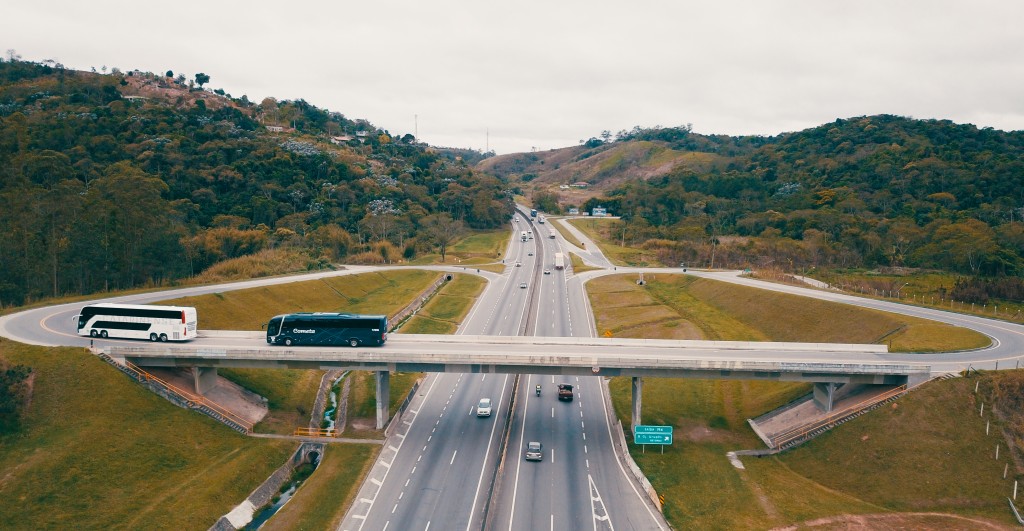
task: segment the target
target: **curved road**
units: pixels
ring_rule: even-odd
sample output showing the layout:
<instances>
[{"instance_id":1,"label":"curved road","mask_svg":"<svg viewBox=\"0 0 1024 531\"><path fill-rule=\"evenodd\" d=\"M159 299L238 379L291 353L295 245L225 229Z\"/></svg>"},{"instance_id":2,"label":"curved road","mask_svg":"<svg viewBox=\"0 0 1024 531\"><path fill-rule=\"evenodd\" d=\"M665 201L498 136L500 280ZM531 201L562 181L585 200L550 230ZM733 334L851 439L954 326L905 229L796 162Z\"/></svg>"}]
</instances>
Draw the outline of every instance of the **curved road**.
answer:
<instances>
[{"instance_id":1,"label":"curved road","mask_svg":"<svg viewBox=\"0 0 1024 531\"><path fill-rule=\"evenodd\" d=\"M390 438L346 522L351 529L429 529L482 529L486 513L490 527L505 529L651 529L665 525L626 476L612 449L608 416L599 378L522 375L518 390L511 376L492 374L433 374L428 377L396 437ZM548 336L594 336L593 322L585 292L586 281L609 274L682 274L676 268L612 268L595 244L570 229L588 248L584 251L568 244L560 235L549 239L550 226L532 225L537 239L523 243L514 237L507 253L509 265L503 274L451 266L427 266L419 269L480 274L489 284L458 333ZM992 346L972 351L934 354L873 354L870 362L930 363L934 372L958 372L969 367L984 369L1012 369L1024 363L1024 326L991 319L808 288L763 282L739 276L739 272L704 272L689 270L686 274L775 291L914 316L971 328L992 337ZM89 301L33 309L0 317L0 335L20 342L50 346L88 346L91 340L75 335L72 317ZM389 269L394 267L351 266L342 270L114 297L101 302L154 303L167 299ZM578 274L552 270L553 252L571 248L591 264L607 268ZM544 462L523 462L522 451L529 440L541 440L545 446ZM553 383L567 380L578 386L574 402L557 402ZM490 418L476 418L474 407L481 396L493 398L496 410ZM506 430L509 436L503 464L499 472L498 441ZM192 345L215 345L218 340L199 337ZM96 340L97 346L138 341ZM531 392L537 382L544 388L541 398ZM514 395L514 411L507 410ZM519 288L524 281L530 289Z\"/></svg>"}]
</instances>

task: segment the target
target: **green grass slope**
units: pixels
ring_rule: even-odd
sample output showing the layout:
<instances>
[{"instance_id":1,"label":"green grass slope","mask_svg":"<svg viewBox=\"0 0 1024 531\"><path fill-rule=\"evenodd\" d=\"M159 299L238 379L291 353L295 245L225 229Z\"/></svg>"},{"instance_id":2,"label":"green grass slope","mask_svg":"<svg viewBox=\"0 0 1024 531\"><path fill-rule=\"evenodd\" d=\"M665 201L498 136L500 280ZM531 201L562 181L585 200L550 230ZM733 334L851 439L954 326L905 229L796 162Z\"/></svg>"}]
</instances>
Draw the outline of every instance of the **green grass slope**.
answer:
<instances>
[{"instance_id":1,"label":"green grass slope","mask_svg":"<svg viewBox=\"0 0 1024 531\"><path fill-rule=\"evenodd\" d=\"M20 431L0 437L0 529L204 529L241 501L294 451L294 442L247 438L201 414L180 409L140 386L84 350L72 348L50 349L23 345L0 339L0 356L13 363L31 366L34 372L32 395Z\"/></svg>"}]
</instances>

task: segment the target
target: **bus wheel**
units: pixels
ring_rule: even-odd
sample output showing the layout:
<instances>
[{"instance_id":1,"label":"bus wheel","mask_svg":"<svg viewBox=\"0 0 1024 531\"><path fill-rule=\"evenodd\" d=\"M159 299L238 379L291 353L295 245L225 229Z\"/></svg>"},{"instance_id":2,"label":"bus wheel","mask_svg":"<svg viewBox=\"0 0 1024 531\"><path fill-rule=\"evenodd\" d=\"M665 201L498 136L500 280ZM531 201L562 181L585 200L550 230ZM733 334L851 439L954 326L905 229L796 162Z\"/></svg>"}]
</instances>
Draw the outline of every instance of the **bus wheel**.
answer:
<instances>
[{"instance_id":1,"label":"bus wheel","mask_svg":"<svg viewBox=\"0 0 1024 531\"><path fill-rule=\"evenodd\" d=\"M101 332L100 330L100 337L102 338L106 338L108 337L108 333L106 330L102 330Z\"/></svg>"},{"instance_id":2,"label":"bus wheel","mask_svg":"<svg viewBox=\"0 0 1024 531\"><path fill-rule=\"evenodd\" d=\"M95 338L99 336L98 332L94 329L92 330L90 330L90 337Z\"/></svg>"},{"instance_id":3,"label":"bus wheel","mask_svg":"<svg viewBox=\"0 0 1024 531\"><path fill-rule=\"evenodd\" d=\"M287 338L284 340L284 344L287 346L291 346L293 345L293 341L291 338Z\"/></svg>"},{"instance_id":4,"label":"bus wheel","mask_svg":"<svg viewBox=\"0 0 1024 531\"><path fill-rule=\"evenodd\" d=\"M159 338L161 342L167 342L168 340L168 336L165 334L160 334Z\"/></svg>"},{"instance_id":5,"label":"bus wheel","mask_svg":"<svg viewBox=\"0 0 1024 531\"><path fill-rule=\"evenodd\" d=\"M155 342L159 339L158 338L157 334L153 333L151 333L149 337L149 338L151 342Z\"/></svg>"},{"instance_id":6,"label":"bus wheel","mask_svg":"<svg viewBox=\"0 0 1024 531\"><path fill-rule=\"evenodd\" d=\"M354 348L359 346L359 342L357 339L353 338L349 340L349 345Z\"/></svg>"}]
</instances>

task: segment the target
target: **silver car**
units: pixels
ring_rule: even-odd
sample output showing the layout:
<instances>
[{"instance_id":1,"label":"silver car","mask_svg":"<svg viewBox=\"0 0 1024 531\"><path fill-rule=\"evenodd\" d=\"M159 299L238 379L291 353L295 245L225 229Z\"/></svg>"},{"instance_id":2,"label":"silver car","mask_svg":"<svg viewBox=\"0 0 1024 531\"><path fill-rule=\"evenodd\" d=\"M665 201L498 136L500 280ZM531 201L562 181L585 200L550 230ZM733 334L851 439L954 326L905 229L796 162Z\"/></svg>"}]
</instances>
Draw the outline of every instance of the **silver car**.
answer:
<instances>
[{"instance_id":1,"label":"silver car","mask_svg":"<svg viewBox=\"0 0 1024 531\"><path fill-rule=\"evenodd\" d=\"M532 441L528 443L527 448L525 454L525 459L529 461L542 461L543 458L542 443L536 441Z\"/></svg>"},{"instance_id":2,"label":"silver car","mask_svg":"<svg viewBox=\"0 0 1024 531\"><path fill-rule=\"evenodd\" d=\"M482 398L479 402L476 411L476 417L487 417L491 416L492 411L491 398Z\"/></svg>"}]
</instances>

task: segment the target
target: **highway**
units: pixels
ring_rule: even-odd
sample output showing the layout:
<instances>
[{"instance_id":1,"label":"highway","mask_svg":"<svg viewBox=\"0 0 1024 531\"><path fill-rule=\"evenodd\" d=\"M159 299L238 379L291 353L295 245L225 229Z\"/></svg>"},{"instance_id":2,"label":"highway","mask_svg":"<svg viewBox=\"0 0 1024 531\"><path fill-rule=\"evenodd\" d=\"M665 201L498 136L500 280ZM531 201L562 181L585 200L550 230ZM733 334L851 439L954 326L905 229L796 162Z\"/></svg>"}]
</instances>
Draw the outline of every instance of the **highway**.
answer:
<instances>
[{"instance_id":1,"label":"highway","mask_svg":"<svg viewBox=\"0 0 1024 531\"><path fill-rule=\"evenodd\" d=\"M433 373L429 374L395 436L389 439L341 528L351 529L481 529L517 529L665 529L663 521L628 478L612 451L609 415L598 377L522 374L518 391L512 375ZM585 282L606 274L681 274L679 268L624 268L596 270L580 274L552 270L553 253L570 245L560 237L548 238L549 226L535 224L536 239L523 243L515 236L508 247L506 271L501 274L449 266L431 266L423 269L479 274L489 283L459 331L461 335L555 337L592 337L595 332L585 292ZM691 270L686 274L926 318L972 328L993 337L991 347L967 352L932 354L786 352L786 359L929 365L934 373L955 372L968 368L1011 368L1024 362L1024 327L1000 321L858 297L823 290L768 283L742 277L736 272L704 272ZM74 335L72 318L87 301L28 310L0 318L0 335L29 344L87 346L91 340ZM173 298L380 270L376 267L352 266L342 270L116 297L103 302L153 303ZM189 346L267 348L261 339L202 337ZM729 363L752 360L750 353L710 347L692 356ZM521 453L530 439L545 443L543 462L524 462ZM553 384L567 380L577 386L576 401L558 402ZM583 234L573 233L586 244L585 262L606 267L608 262ZM492 417L476 418L474 407L481 396L495 400ZM141 346L146 342L97 339L96 346ZM402 348L402 334L395 334L381 352ZM553 345L537 343L534 351L555 354ZM532 388L540 382L543 396L535 397ZM508 437L504 455L499 450L505 433ZM779 359L781 352L771 352L764 359ZM496 345L495 357L509 353ZM445 345L449 353L458 346Z\"/></svg>"}]
</instances>

